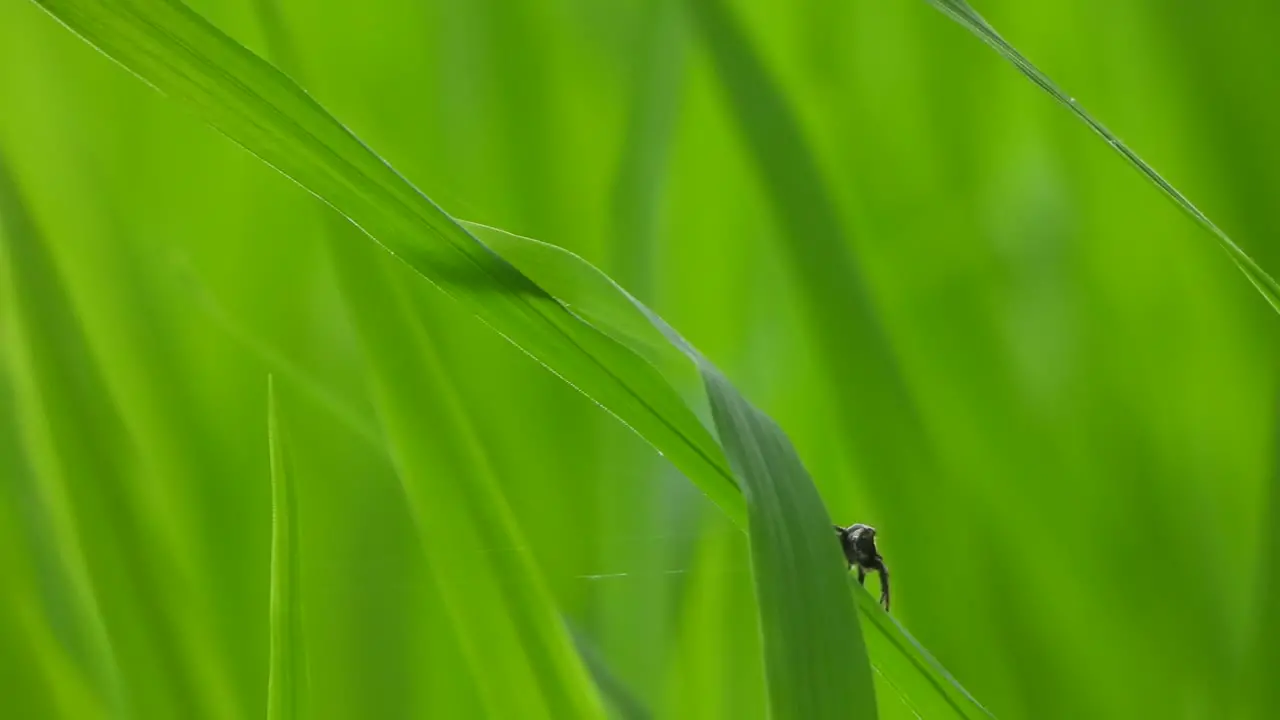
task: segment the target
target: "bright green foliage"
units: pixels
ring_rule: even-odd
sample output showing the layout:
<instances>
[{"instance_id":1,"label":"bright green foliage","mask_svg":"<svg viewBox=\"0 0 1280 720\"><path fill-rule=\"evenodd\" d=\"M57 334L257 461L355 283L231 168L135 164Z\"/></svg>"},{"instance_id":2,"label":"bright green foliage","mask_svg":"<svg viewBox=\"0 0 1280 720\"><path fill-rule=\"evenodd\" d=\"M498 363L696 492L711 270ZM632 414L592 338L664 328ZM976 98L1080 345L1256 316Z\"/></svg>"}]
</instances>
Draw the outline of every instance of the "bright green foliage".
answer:
<instances>
[{"instance_id":1,"label":"bright green foliage","mask_svg":"<svg viewBox=\"0 0 1280 720\"><path fill-rule=\"evenodd\" d=\"M660 396L677 397L636 357L568 315L547 291L514 271L391 171L269 66L259 62L178 6L159 2L143 22L111 6L47 5L114 57L173 95L193 102L218 127L316 193L512 340L623 419L657 420L647 438L669 455L715 462L720 453L700 440L706 432L688 425L694 414ZM775 718L875 716L869 669L822 503L783 432L742 399L719 373L704 364L702 372L716 427L746 497L772 707ZM567 641L549 628L550 607L536 595L534 575L519 563L484 573L485 564L458 551L440 556L457 561L439 572L440 593L452 611L482 695L492 715L589 716L590 704L581 703L583 679L566 666ZM413 459L428 446L417 439L423 427L461 427L461 436L442 441L448 447L474 446L456 400L450 401L442 383L404 387L414 365L432 367L429 355L411 365L382 363L407 356L388 343L402 333L412 316L383 309L375 317L352 311L371 363L380 414L392 441L392 457L428 546L449 542L476 548L487 533L504 526L503 502L492 488L475 498L442 491L420 496L427 468L458 464L430 456L426 462ZM335 241L349 302L363 289L388 285L368 272L346 279L362 265L346 238ZM422 403L399 406L393 402L439 396L445 415L417 421L409 411ZM722 466L711 475L693 463L691 477L715 493L730 478ZM459 467L446 475L473 478L482 491L491 481L481 465ZM465 575L475 587L465 596L454 596L457 579ZM193 60L182 55L188 48L200 48ZM383 167L382 183L368 176ZM240 76L223 68L242 68Z\"/></svg>"},{"instance_id":2,"label":"bright green foliage","mask_svg":"<svg viewBox=\"0 0 1280 720\"><path fill-rule=\"evenodd\" d=\"M1013 47L964 0L929 0L930 3L968 29L993 48L1033 82L1072 112L1193 219L1211 233L1250 281L1271 305L1280 313L1280 285L1185 196L1101 123L1087 112L1080 103L1057 86L1053 81Z\"/></svg>"},{"instance_id":3,"label":"bright green foliage","mask_svg":"<svg viewBox=\"0 0 1280 720\"><path fill-rule=\"evenodd\" d=\"M335 237L331 244L352 319L366 349L375 406L387 438L391 460L401 481L438 588L486 710L491 717L604 717L600 700L535 569L469 417L441 363L431 328L437 323L429 305L443 301L437 294L415 306L387 257L353 232Z\"/></svg>"},{"instance_id":4,"label":"bright green foliage","mask_svg":"<svg viewBox=\"0 0 1280 720\"><path fill-rule=\"evenodd\" d=\"M73 708L87 716L122 717L127 713L117 665L79 545L76 524L60 474L52 467L37 471L28 459L34 455L46 462L56 462L54 452L38 450L53 442L49 421L37 413L52 402L41 397L41 384L33 375L58 371L74 359L50 357L56 345L46 332L67 324L65 300L54 270L6 165L0 163L1 270L4 281L5 374L4 473L6 501L13 509L6 517L6 547L26 551L27 559L19 559L23 552L10 552L7 572L15 581L7 586L6 609L15 615L9 621L31 626L31 630L11 630L16 643L26 632L41 640L29 640L43 667L62 667L76 699L54 698L64 712ZM54 384L44 392L62 389ZM57 675L45 681L59 683Z\"/></svg>"},{"instance_id":5,"label":"bright green foliage","mask_svg":"<svg viewBox=\"0 0 1280 720\"><path fill-rule=\"evenodd\" d=\"M257 717L290 687L281 629L306 638L309 717L781 717L986 718L1270 717L1275 714L1276 537L1273 316L1191 224L1072 118L924 2L501 0L347 3L330 0L0 0L0 152L8 162L0 197L0 669L5 711L20 717ZM1096 129L1086 105L1167 174L1121 152L1218 239L1260 290L1271 297L1280 142L1275 127L1277 9L1266 3L1156 5L1145 0L982 1L979 6L936 2ZM873 523L896 583L892 615L844 574L829 523ZM296 537L283 553L271 449L263 439L265 374L287 413ZM155 93L40 11L42 6L169 96ZM343 213L318 202L199 121L204 119ZM401 259L390 258L343 219L344 214ZM306 611L279 613L286 587ZM1024 56L1080 96L1061 94Z\"/></svg>"},{"instance_id":6,"label":"bright green foliage","mask_svg":"<svg viewBox=\"0 0 1280 720\"><path fill-rule=\"evenodd\" d=\"M826 514L806 472L782 430L738 394L720 372L670 326L593 267L563 249L468 222L467 227L530 278L614 338L649 358L656 367L667 368L672 385L681 386L680 363L671 355L678 350L700 374L706 399L690 398L695 407L709 403L712 420L742 485L747 505L753 569L762 622L773 717L845 716L856 711L872 717L870 674L850 648L862 644L861 634L849 615L842 589L845 580L828 569L840 566L838 546L830 541L830 521L804 520ZM979 717L987 712L863 591L854 592L860 608L878 643L871 659L891 695L911 707L930 707L930 717Z\"/></svg>"},{"instance_id":7,"label":"bright green foliage","mask_svg":"<svg viewBox=\"0 0 1280 720\"><path fill-rule=\"evenodd\" d=\"M271 653L267 715L268 720L291 720L310 716L307 709L309 682L303 616L298 507L288 439L273 378L268 380L268 434L272 489L271 599Z\"/></svg>"},{"instance_id":8,"label":"bright green foliage","mask_svg":"<svg viewBox=\"0 0 1280 720\"><path fill-rule=\"evenodd\" d=\"M29 544L48 579L39 599L27 597L29 613L47 613L57 643L45 650L49 662L64 665L93 697L68 701L72 706L110 717L172 713L194 717L231 715L230 700L223 693L215 642L205 634L203 603L190 597L185 575L164 517L152 510L155 504L172 503L160 489L139 481L145 475L138 452L106 388L51 255L28 216L6 168L0 164L0 207L4 219L8 301L14 341L9 361L19 401L16 407L35 484L16 488L31 509ZM24 471L12 479L21 484Z\"/></svg>"}]
</instances>

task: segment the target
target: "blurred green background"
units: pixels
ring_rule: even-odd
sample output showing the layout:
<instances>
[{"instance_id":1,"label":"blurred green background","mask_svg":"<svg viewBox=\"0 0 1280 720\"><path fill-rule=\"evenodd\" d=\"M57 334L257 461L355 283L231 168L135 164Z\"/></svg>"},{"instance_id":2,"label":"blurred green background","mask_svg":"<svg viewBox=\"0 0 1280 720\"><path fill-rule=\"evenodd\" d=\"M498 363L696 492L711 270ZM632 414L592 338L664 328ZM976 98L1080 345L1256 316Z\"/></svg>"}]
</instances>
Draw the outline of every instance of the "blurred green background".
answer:
<instances>
[{"instance_id":1,"label":"blurred green background","mask_svg":"<svg viewBox=\"0 0 1280 720\"><path fill-rule=\"evenodd\" d=\"M833 373L817 335L842 327L844 307L813 313L795 255L806 248L771 209L777 185L756 163L697 24L679 1L501 0L281 0L279 13L313 96L451 214L564 246L590 260L671 322L791 434L837 522L874 524L895 579L895 614L983 704L1001 718L1217 718L1251 711L1250 678L1267 673L1263 615L1274 592L1271 509L1276 318L1210 239L1090 132L965 31L919 0L735 0L729 4L798 120L925 428L879 454L903 459L903 472L859 461L858 426L881 423ZM266 699L271 500L266 431L266 375L273 373L291 422L315 718L474 717L485 707L439 596L432 561L457 548L419 540L368 395L367 362L351 313L391 314L378 293L346 299L324 239L326 208L92 49L25 0L0 0L0 142L8 233L27 215L48 256L0 254L0 715L17 718L95 717L93 649L76 645L87 608L66 606L67 588L92 588L139 717L261 717ZM528 544L468 548L488 554L530 551L559 608L640 700L662 718L750 718L766 714L756 613L744 538L699 492L621 424L420 282L432 342ZM1273 273L1279 266L1280 124L1280 6L1258 0L1213 3L1106 0L1042 3L984 0L977 7L1005 36L1173 181ZM188 4L260 55L273 43L251 0L192 0ZM447 442L456 428L421 425L423 444Z\"/></svg>"}]
</instances>

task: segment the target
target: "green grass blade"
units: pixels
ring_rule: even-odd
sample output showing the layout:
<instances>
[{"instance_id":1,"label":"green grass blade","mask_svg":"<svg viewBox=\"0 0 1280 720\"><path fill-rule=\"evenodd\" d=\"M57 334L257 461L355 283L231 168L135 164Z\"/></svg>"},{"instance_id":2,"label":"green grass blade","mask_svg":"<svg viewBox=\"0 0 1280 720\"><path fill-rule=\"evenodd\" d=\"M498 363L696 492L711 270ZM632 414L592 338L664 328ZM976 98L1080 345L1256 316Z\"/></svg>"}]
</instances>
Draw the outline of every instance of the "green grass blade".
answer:
<instances>
[{"instance_id":1,"label":"green grass blade","mask_svg":"<svg viewBox=\"0 0 1280 720\"><path fill-rule=\"evenodd\" d=\"M849 238L815 156L806 141L798 119L734 15L722 0L688 0L688 5L744 141L780 227L781 252L790 265L830 387L839 399L833 404L867 478L907 478L932 476L927 470L912 470L910 464L927 461L926 444L915 406L867 287ZM916 448L910 455L894 451L902 444Z\"/></svg>"},{"instance_id":2,"label":"green grass blade","mask_svg":"<svg viewBox=\"0 0 1280 720\"><path fill-rule=\"evenodd\" d=\"M757 588L774 594L784 588L795 596L761 598L773 706L779 717L874 716L871 682L850 596L840 588L842 568L825 509L784 435L742 398L667 326L612 285L608 279L578 259L532 244L533 255L557 261L524 271L539 273L536 283L476 239L385 164L287 78L178 3L159 0L125 3L81 0L38 0L39 4L100 49L166 93L192 106L204 119L321 198L499 332L622 419L668 457L743 526L749 526ZM465 427L445 380L420 368L432 366L429 336L380 274L370 271L357 243L338 237L334 245L372 366L378 406L419 525L463 549L480 547L480 528L509 528L487 481L471 485L437 481L432 470L442 464L456 467L461 477L483 476L466 436L439 445L423 441L416 418L423 413L446 413L429 427ZM544 636L542 642L518 642L519 628L547 629L543 620L509 612L543 613L542 603L492 606L503 595L488 589L447 600L461 623L474 613L490 621L483 625L471 621L463 635L472 657L509 669L520 689L485 693L491 702L542 697L541 708L553 714L581 700L570 648ZM655 328L671 346L697 361L719 434L749 490L750 523L722 448L668 379L672 367L651 361L672 354L659 343L631 343L631 333L653 338ZM507 572L475 574L517 596L533 586L532 574L513 561ZM488 645L474 641L492 632L505 638L492 646L544 651L547 655L523 663L481 654ZM592 296L559 299L539 282L563 270L570 274L551 281L596 288ZM529 668L560 668L562 682L540 683L522 674ZM370 313L361 292L392 292L376 307L398 311ZM438 556L451 564L466 556L461 551ZM485 566L481 558L466 563L468 573ZM426 490L456 494L443 503ZM825 627L786 613L825 619ZM441 398L443 402L422 404L417 398ZM465 523L453 514L460 508L468 515ZM446 582L441 591L462 592Z\"/></svg>"},{"instance_id":3,"label":"green grass blade","mask_svg":"<svg viewBox=\"0 0 1280 720\"><path fill-rule=\"evenodd\" d=\"M578 652L602 693L608 701L613 715L624 720L647 720L653 716L644 705L616 674L590 638L580 631L571 627L571 634Z\"/></svg>"},{"instance_id":4,"label":"green grass blade","mask_svg":"<svg viewBox=\"0 0 1280 720\"><path fill-rule=\"evenodd\" d=\"M772 600L776 609L807 613L832 612L835 632L851 632L841 628L839 607L792 607L797 598L814 599L832 594L822 567L825 544L810 545L816 537L803 534L811 527L827 528L832 523L811 516L826 513L810 494L811 482L793 455L784 433L733 391L715 368L673 328L593 266L562 248L473 223L464 223L475 234L572 309L579 310L610 336L635 345L660 367L675 368L674 355L682 355L698 368L716 413L716 429L728 448L730 460L751 470L752 478L742 480L750 517L752 552L758 590L765 576L778 582L763 592L790 586L790 597ZM914 706L938 708L933 717L979 718L991 715L861 587L854 587L854 597L861 612L871 662L899 693L909 696ZM789 560L811 566L802 592L785 566L785 552L798 553L805 546L812 555L797 555ZM856 644L839 649L844 664L857 664ZM796 524L784 535L777 524L787 521L781 514L788 514ZM787 634L805 634L820 628L791 628ZM773 661L778 672L788 672L785 659ZM776 617L774 628L794 621L790 618ZM751 458L751 447L769 454ZM658 336L667 339L666 347L658 347ZM683 374L673 375L672 383L682 382ZM746 442L746 433L754 435L757 442ZM817 648L823 647L823 639L813 638ZM802 679L795 678L781 681L792 684ZM766 646L771 627L765 626ZM765 653L787 651L785 646Z\"/></svg>"},{"instance_id":5,"label":"green grass blade","mask_svg":"<svg viewBox=\"0 0 1280 720\"><path fill-rule=\"evenodd\" d=\"M0 648L0 673L11 680L13 711L20 716L43 716L101 718L125 716L119 684L118 670L69 520L68 509L33 471L23 444L17 399L6 353L0 352L0 571L6 579L0 591L0 622L9 625L0 635L7 639ZM5 236L18 226L11 213L13 188L0 178L0 348L17 350L16 334L7 333L14 324L8 315ZM42 695L51 707L42 713L34 708ZM39 677L43 682L27 679L29 675Z\"/></svg>"},{"instance_id":6,"label":"green grass blade","mask_svg":"<svg viewBox=\"0 0 1280 720\"><path fill-rule=\"evenodd\" d=\"M994 717L892 616L881 611L877 600L851 580L850 584L864 619L863 627L867 645L877 676L888 690L921 717L930 718L952 717L969 719ZM891 700L882 691L878 695L882 716L886 714L883 709Z\"/></svg>"},{"instance_id":7,"label":"green grass blade","mask_svg":"<svg viewBox=\"0 0 1280 720\"><path fill-rule=\"evenodd\" d=\"M38 4L92 44L166 94L189 105L207 122L326 202L505 337L599 403L659 449L731 515L743 513L730 472L713 438L648 366L577 319L551 297L479 242L370 150L286 76L225 35L183 4L170 0L144 0L134 3L75 0L41 0Z\"/></svg>"},{"instance_id":8,"label":"green grass blade","mask_svg":"<svg viewBox=\"0 0 1280 720\"><path fill-rule=\"evenodd\" d=\"M628 74L627 118L610 197L609 240L605 245L604 267L634 292L649 297L656 289L663 196L679 112L688 45L677 0L659 0L636 6L635 28L629 47L620 57L636 59ZM604 584L598 594L595 637L601 654L611 659L615 670L640 695L651 699L660 695L666 660L662 647L652 639L669 635L672 620L670 603L664 599L671 586L665 583ZM683 505L663 501L672 484L669 472L653 453L626 438L602 448L611 459L609 489L598 494L599 527L651 527L674 528L682 523ZM671 543L634 543L626 536L608 533L594 547L601 566L623 566L648 575L663 573Z\"/></svg>"},{"instance_id":9,"label":"green grass blade","mask_svg":"<svg viewBox=\"0 0 1280 720\"><path fill-rule=\"evenodd\" d=\"M769 418L749 404L715 368L706 363L702 367L719 434L741 483L748 505L752 564L763 634L771 716L777 720L811 718L876 718L876 706L868 661L837 545L831 541L830 522L816 489L782 430Z\"/></svg>"},{"instance_id":10,"label":"green grass blade","mask_svg":"<svg viewBox=\"0 0 1280 720\"><path fill-rule=\"evenodd\" d=\"M12 490L37 510L28 514L27 539L44 582L41 604L56 635L68 639L63 651L84 675L110 718L131 717L131 702L103 609L105 591L94 582L126 575L108 555L86 552L86 542L100 549L113 543L112 535L92 512L99 487L104 493L119 489L119 459L111 447L93 440L116 429L75 316L53 260L18 191L7 164L0 157L0 290L4 293L6 362L27 461L25 471L7 477L20 485Z\"/></svg>"},{"instance_id":11,"label":"green grass blade","mask_svg":"<svg viewBox=\"0 0 1280 720\"><path fill-rule=\"evenodd\" d=\"M454 626L469 654L477 684L484 689L494 715L528 714L555 717L570 713L578 717L593 712L595 699L592 689L582 684L579 669L563 659L561 631L548 621L549 598L540 588L529 563L516 556L514 574L494 561L488 575L490 594L476 599L486 588L458 588L460 565L450 562L453 544L446 535L452 523L441 522L429 508L452 514L456 508L425 497L431 489L422 487L422 478L446 469L445 483L462 483L479 491L464 506L479 510L477 518L462 512L455 522L476 521L475 528L490 529L509 524L507 537L519 545L518 532L506 517L505 502L470 428L470 423L460 402L454 401L449 378L430 345L419 343L429 371L430 388L447 397L439 403L454 413L445 421L455 430L454 437L435 440L473 449L462 454L465 477L439 465L431 469L410 460L400 463L400 473L417 518L419 534L439 573L438 580L456 621ZM348 307L368 342L375 346L368 355L381 388L404 382L388 374L389 364L373 360L396 338L378 333L379 328L394 329L374 320L377 300L399 307L402 296L387 294L367 299L361 283L379 275L377 264L359 255L339 264L339 272L349 288ZM294 77L302 78L302 70L274 0L258 0L255 5L271 51ZM502 603L527 603L497 611L516 619L513 633L496 632L493 619L476 613L474 609ZM339 217L326 212L323 225L329 242L359 242L350 227L339 222ZM577 650L604 690L620 688L598 659L587 654L579 640ZM399 428L422 418L384 405L384 421ZM519 593L503 592L498 581L501 577L519 584ZM340 256L353 248L344 246L333 251ZM414 320L404 316L405 326L413 327ZM384 282L392 275L383 270Z\"/></svg>"},{"instance_id":12,"label":"green grass blade","mask_svg":"<svg viewBox=\"0 0 1280 720\"><path fill-rule=\"evenodd\" d=\"M1101 137L1127 161L1196 222L1213 235L1232 260L1274 309L1280 312L1280 285L1223 231L1167 180L1093 116L1073 97L1066 93L1008 42L964 0L927 0L930 4L960 24L994 49L1034 83L1065 107Z\"/></svg>"},{"instance_id":13,"label":"green grass blade","mask_svg":"<svg viewBox=\"0 0 1280 720\"><path fill-rule=\"evenodd\" d=\"M756 614L755 604L738 600L752 594L751 578L745 574L725 569L737 567L744 538L717 530L704 532L694 550L688 584L681 596L680 623L680 642L669 662L669 687L662 717L737 718L751 719L767 717L767 696L760 634L755 632Z\"/></svg>"},{"instance_id":14,"label":"green grass blade","mask_svg":"<svg viewBox=\"0 0 1280 720\"><path fill-rule=\"evenodd\" d=\"M421 317L390 258L347 237L334 236L331 245L351 317L364 346L375 403L431 569L488 712L495 717L562 718L604 717L601 702L533 562L464 406L435 347L431 317Z\"/></svg>"},{"instance_id":15,"label":"green grass blade","mask_svg":"<svg viewBox=\"0 0 1280 720\"><path fill-rule=\"evenodd\" d=\"M268 378L268 434L272 492L272 521L270 617L271 633L267 720L291 720L308 717L309 678L304 634L298 511L288 437L280 409L273 378Z\"/></svg>"},{"instance_id":16,"label":"green grass blade","mask_svg":"<svg viewBox=\"0 0 1280 720\"><path fill-rule=\"evenodd\" d=\"M25 436L26 454L38 480L40 504L49 509L49 532L40 536L46 551L65 561L75 598L70 599L88 644L77 652L91 666L105 705L116 715L174 712L195 717L227 717L237 715L219 654L207 652L212 647L207 610L198 596L192 596L192 576L169 540L172 528L159 510L164 503L123 419L51 249L23 204L8 168L0 163L0 220L3 224L15 352L10 358ZM165 682L144 681L140 674L147 667L155 667Z\"/></svg>"}]
</instances>

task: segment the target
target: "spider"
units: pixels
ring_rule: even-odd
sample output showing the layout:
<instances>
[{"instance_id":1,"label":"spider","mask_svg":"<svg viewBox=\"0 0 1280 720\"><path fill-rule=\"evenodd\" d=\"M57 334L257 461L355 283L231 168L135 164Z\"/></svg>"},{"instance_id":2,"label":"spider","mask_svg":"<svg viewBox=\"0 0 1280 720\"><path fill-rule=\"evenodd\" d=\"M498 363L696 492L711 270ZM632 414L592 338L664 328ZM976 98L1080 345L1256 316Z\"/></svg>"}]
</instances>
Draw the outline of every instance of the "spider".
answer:
<instances>
[{"instance_id":1,"label":"spider","mask_svg":"<svg viewBox=\"0 0 1280 720\"><path fill-rule=\"evenodd\" d=\"M879 573L881 582L880 604L888 611L890 604L889 572L875 545L876 528L863 524L854 524L847 527L834 526L846 559L850 568L857 567L857 579L860 584L864 584L866 571L873 570Z\"/></svg>"}]
</instances>

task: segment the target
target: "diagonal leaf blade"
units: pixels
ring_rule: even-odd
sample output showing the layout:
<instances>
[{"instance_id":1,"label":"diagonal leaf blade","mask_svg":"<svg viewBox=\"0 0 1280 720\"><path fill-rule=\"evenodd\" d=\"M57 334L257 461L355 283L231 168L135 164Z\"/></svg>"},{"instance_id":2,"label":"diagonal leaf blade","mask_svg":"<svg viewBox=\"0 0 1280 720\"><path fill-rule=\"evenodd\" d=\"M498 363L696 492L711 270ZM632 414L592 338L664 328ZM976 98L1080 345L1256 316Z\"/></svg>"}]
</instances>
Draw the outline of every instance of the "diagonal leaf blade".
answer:
<instances>
[{"instance_id":1,"label":"diagonal leaf blade","mask_svg":"<svg viewBox=\"0 0 1280 720\"><path fill-rule=\"evenodd\" d=\"M167 95L188 104L204 120L327 203L491 327L599 403L665 454L691 477L719 479L699 484L704 492L731 515L743 512L728 466L710 434L644 363L635 363L508 264L483 245L369 149L286 76L224 34L177 0L99 3L82 0L40 0L39 5L86 40Z\"/></svg>"},{"instance_id":2,"label":"diagonal leaf blade","mask_svg":"<svg viewBox=\"0 0 1280 720\"><path fill-rule=\"evenodd\" d=\"M832 195L823 178L815 154L806 142L798 119L747 36L742 24L723 0L688 0L688 5L737 126L780 227L780 253L788 263L803 298L805 312L826 371L827 383L839 397L834 409L847 429L846 434L867 477L898 477L908 479L930 476L927 453L897 453L891 439L918 448L927 448L916 408L868 288Z\"/></svg>"},{"instance_id":3,"label":"diagonal leaf blade","mask_svg":"<svg viewBox=\"0 0 1280 720\"><path fill-rule=\"evenodd\" d=\"M1073 97L1069 95L1006 40L964 0L926 0L933 6L971 32L1001 55L1030 80L1069 110L1117 151L1125 160L1202 227L1213 235L1223 249L1246 277L1276 311L1280 313L1280 285L1222 230L1184 195L1125 143L1092 115Z\"/></svg>"},{"instance_id":4,"label":"diagonal leaf blade","mask_svg":"<svg viewBox=\"0 0 1280 720\"><path fill-rule=\"evenodd\" d=\"M438 353L425 313L417 313L388 258L335 232L330 242L351 318L364 346L372 392L395 466L427 554L427 560L485 704L493 717L604 717L600 699L539 576L469 418ZM485 552L494 543L510 551ZM427 436L422 429L438 429Z\"/></svg>"},{"instance_id":5,"label":"diagonal leaf blade","mask_svg":"<svg viewBox=\"0 0 1280 720\"><path fill-rule=\"evenodd\" d=\"M822 585L824 569L818 564L810 568L800 591L784 562L807 564L834 550L835 544L822 542L810 548L810 556L781 560L784 549L795 551L795 543L825 539L829 521L816 522L813 515L826 510L812 507L805 488L813 485L798 462L792 465L790 445L783 432L733 390L717 369L668 324L595 267L562 248L478 224L464 223L471 231L571 308L591 308L590 316L603 332L651 354L659 367L676 369L675 355L682 355L697 367L713 410L718 406L717 430L733 463L752 464L750 480L742 480L747 502L754 570L758 587L766 578L774 582L764 592L790 587L789 597L772 600L773 607L805 615L839 611L814 606L840 594ZM875 672L916 707L932 709L928 717L982 718L992 717L897 621L883 611L864 589L855 585L852 591L863 620L862 630ZM752 461L750 448L761 443L769 449L774 468L764 461ZM845 664L859 663L851 646L829 648ZM807 516L783 534L776 527L787 516ZM815 526L825 531L809 538L802 534ZM763 496L773 493L787 495L782 503ZM746 439L743 433L759 431L755 444ZM679 385L684 375L674 374L670 381ZM776 624L793 623L794 618L778 618ZM836 634L841 632L839 616L833 621ZM655 337L665 337L667 345L660 348ZM815 633L825 631L821 625L809 629ZM815 646L822 647L825 640L815 639ZM784 665L779 672L795 669ZM807 682L799 676L793 682Z\"/></svg>"},{"instance_id":6,"label":"diagonal leaf blade","mask_svg":"<svg viewBox=\"0 0 1280 720\"><path fill-rule=\"evenodd\" d=\"M108 715L122 718L141 711L190 713L200 705L211 715L233 715L217 659L201 656L191 649L208 637L202 609L197 604L181 617L162 601L187 590L180 573L185 570L166 543L153 541L166 535L146 519L141 463L87 337L52 251L23 204L6 165L0 163L0 218L8 276L6 283L15 339L10 360L28 458L36 480L31 490L47 509L37 533L44 551L59 559L53 575L66 574L51 590L51 599L66 605L81 646L70 652L85 664ZM164 669L165 683L149 682L125 669L149 663Z\"/></svg>"},{"instance_id":7,"label":"diagonal leaf blade","mask_svg":"<svg viewBox=\"0 0 1280 720\"><path fill-rule=\"evenodd\" d=\"M869 667L857 618L847 593L836 546L829 534L830 521L815 524L814 519L827 515L818 493L785 435L772 420L746 402L718 371L706 364L702 369L719 434L742 485L748 508L752 565L764 636L765 664L773 718L876 718L876 708Z\"/></svg>"},{"instance_id":8,"label":"diagonal leaf blade","mask_svg":"<svg viewBox=\"0 0 1280 720\"><path fill-rule=\"evenodd\" d=\"M202 118L341 212L349 220L500 333L621 419L656 447L749 532L767 650L772 707L778 717L875 717L872 684L851 596L839 588L843 570L822 503L784 434L745 400L673 330L583 261L545 246L523 242L533 258L553 261L515 266L481 242L396 173L287 78L174 0L101 3L88 0L36 0L41 6L118 62L195 110ZM411 398L447 395L447 384L426 377L414 393L387 384L386 377L414 377L411 368L375 368L374 377L383 423L396 449L396 462L409 493L422 493L430 463L418 441ZM401 311L398 322L363 314L364 340L374 347L391 348L408 326L423 358L428 336ZM681 352L700 376L702 401L684 399L675 364L660 360ZM449 522L424 495L410 500L420 523ZM559 271L568 276L551 278L573 289L585 280L592 293L572 299L541 284ZM479 512L493 505L462 496L447 505ZM377 364L406 362L394 352L371 352ZM360 247L351 241L333 245L347 260ZM704 403L710 405L712 430L697 419ZM342 271L359 271L356 264L341 262ZM549 700L549 709L575 706Z\"/></svg>"},{"instance_id":9,"label":"diagonal leaf blade","mask_svg":"<svg viewBox=\"0 0 1280 720\"><path fill-rule=\"evenodd\" d=\"M16 596L26 590L26 612L33 628L46 628L51 642L43 655L57 657L78 682L58 684L55 703L81 705L77 711L88 717L126 717L128 711L118 665L75 527L71 505L60 483L48 472L39 473L29 459L33 422L22 422L22 400L35 407L37 385L31 380L30 351L23 341L23 318L18 314L27 301L12 294L19 291L9 255L23 255L17 261L27 277L22 279L24 289L46 269L38 249L30 257L38 233L19 194L6 162L0 156L0 347L6 351L0 355L0 459L0 505L13 504L12 543L14 553L25 555L39 580L26 589L21 582L10 582L6 590ZM68 700L78 686L84 688L88 701Z\"/></svg>"}]
</instances>

